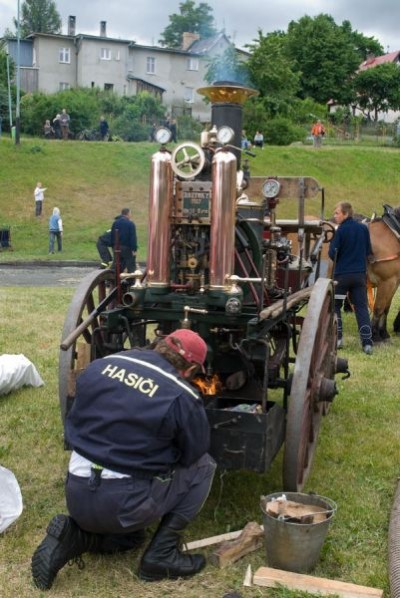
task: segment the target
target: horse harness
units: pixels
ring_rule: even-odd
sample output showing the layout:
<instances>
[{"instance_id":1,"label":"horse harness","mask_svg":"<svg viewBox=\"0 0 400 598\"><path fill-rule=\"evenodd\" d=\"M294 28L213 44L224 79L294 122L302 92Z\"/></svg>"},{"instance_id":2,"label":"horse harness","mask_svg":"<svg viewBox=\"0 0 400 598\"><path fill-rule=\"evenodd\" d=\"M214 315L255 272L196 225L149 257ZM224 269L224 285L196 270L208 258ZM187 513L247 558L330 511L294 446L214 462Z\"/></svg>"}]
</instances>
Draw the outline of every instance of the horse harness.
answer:
<instances>
[{"instance_id":1,"label":"horse harness","mask_svg":"<svg viewBox=\"0 0 400 598\"><path fill-rule=\"evenodd\" d=\"M400 215L398 211L393 209L390 205L384 203L384 213L381 219L391 231L395 236L400 244L400 226L399 217ZM400 257L400 251L395 254L393 254L384 258L376 259L371 263L377 263L389 261L392 261Z\"/></svg>"}]
</instances>

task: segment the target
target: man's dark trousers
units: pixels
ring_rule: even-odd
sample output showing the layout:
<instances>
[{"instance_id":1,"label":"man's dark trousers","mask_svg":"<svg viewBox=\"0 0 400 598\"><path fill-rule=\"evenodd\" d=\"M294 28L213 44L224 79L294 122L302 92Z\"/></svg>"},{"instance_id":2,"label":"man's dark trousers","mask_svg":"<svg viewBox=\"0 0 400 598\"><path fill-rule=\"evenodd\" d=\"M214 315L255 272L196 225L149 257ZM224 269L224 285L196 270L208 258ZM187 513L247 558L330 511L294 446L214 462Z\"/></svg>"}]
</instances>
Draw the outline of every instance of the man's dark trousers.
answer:
<instances>
[{"instance_id":1,"label":"man's dark trousers","mask_svg":"<svg viewBox=\"0 0 400 598\"><path fill-rule=\"evenodd\" d=\"M335 301L335 310L338 322L338 339L342 339L342 325L341 310L345 296L349 293L350 302L354 307L355 314L362 346L372 345L372 332L370 319L367 300L366 277L366 273L348 273L334 276L337 283L335 287L335 297L339 297Z\"/></svg>"}]
</instances>

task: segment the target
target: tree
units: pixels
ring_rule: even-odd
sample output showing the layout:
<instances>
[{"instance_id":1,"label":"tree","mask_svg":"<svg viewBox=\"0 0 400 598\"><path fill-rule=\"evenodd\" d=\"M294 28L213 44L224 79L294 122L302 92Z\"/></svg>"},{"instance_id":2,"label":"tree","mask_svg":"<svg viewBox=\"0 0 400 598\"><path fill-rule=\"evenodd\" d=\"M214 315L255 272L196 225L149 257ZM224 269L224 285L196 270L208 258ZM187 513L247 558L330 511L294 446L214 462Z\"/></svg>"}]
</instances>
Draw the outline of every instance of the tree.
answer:
<instances>
[{"instance_id":1,"label":"tree","mask_svg":"<svg viewBox=\"0 0 400 598\"><path fill-rule=\"evenodd\" d=\"M355 48L359 54L360 58L360 62L367 59L369 55L379 56L383 54L383 48L379 41L372 37L367 37L363 34L357 31L353 31L351 24L348 20L343 21L341 26L344 32L348 34L348 35L352 41Z\"/></svg>"},{"instance_id":2,"label":"tree","mask_svg":"<svg viewBox=\"0 0 400 598\"><path fill-rule=\"evenodd\" d=\"M310 97L321 103L325 103L332 98L343 104L348 104L353 98L351 80L363 58L356 47L354 38L349 31L348 26L343 27L337 25L331 15L321 14L316 17L304 16L298 22L293 21L289 23L288 30L287 51L295 66L296 71L300 74L301 92L302 97Z\"/></svg>"},{"instance_id":3,"label":"tree","mask_svg":"<svg viewBox=\"0 0 400 598\"><path fill-rule=\"evenodd\" d=\"M354 86L357 93L357 101L358 105L368 117L372 117L377 122L379 112L386 112L390 109L395 110L400 110L400 70L399 66L393 63L387 63L376 67L368 69L357 74L354 81Z\"/></svg>"},{"instance_id":4,"label":"tree","mask_svg":"<svg viewBox=\"0 0 400 598\"><path fill-rule=\"evenodd\" d=\"M57 10L56 4L54 0L25 0L21 7L20 29L21 37L26 37L32 33L61 33L61 26L62 24L60 15ZM16 20L14 18L14 24L16 29L18 25Z\"/></svg>"},{"instance_id":5,"label":"tree","mask_svg":"<svg viewBox=\"0 0 400 598\"><path fill-rule=\"evenodd\" d=\"M159 41L161 45L172 48L178 48L181 46L183 33L186 32L198 33L201 38L205 38L210 37L216 34L216 30L213 25L214 19L212 15L212 9L207 3L201 2L197 7L193 0L187 0L179 5L180 14L175 14L169 15L170 24L164 30Z\"/></svg>"},{"instance_id":6,"label":"tree","mask_svg":"<svg viewBox=\"0 0 400 598\"><path fill-rule=\"evenodd\" d=\"M287 41L287 35L280 31L275 32L264 35L260 29L258 31L258 38L248 45L251 55L247 63L253 82L263 97L268 97L283 98L287 99L295 96L299 89L299 73L295 71L294 61L289 56L286 49Z\"/></svg>"}]
</instances>

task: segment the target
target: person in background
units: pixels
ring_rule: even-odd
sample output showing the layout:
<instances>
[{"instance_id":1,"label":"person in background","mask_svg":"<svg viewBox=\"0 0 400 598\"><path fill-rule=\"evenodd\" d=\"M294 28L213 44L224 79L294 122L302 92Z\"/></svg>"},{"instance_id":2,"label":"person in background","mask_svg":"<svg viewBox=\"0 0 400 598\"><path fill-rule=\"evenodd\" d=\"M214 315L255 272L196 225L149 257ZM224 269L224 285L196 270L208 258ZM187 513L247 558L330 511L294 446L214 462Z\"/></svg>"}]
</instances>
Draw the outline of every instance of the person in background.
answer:
<instances>
[{"instance_id":1,"label":"person in background","mask_svg":"<svg viewBox=\"0 0 400 598\"><path fill-rule=\"evenodd\" d=\"M253 140L254 146L259 147L262 149L263 149L264 145L264 138L262 133L258 130L257 130Z\"/></svg>"},{"instance_id":2,"label":"person in background","mask_svg":"<svg viewBox=\"0 0 400 598\"><path fill-rule=\"evenodd\" d=\"M325 134L325 129L321 121L322 120L317 120L317 121L313 126L311 132L311 134L313 138L313 143L314 147L319 148L322 146L322 141Z\"/></svg>"},{"instance_id":3,"label":"person in background","mask_svg":"<svg viewBox=\"0 0 400 598\"><path fill-rule=\"evenodd\" d=\"M100 131L100 136L102 141L108 141L109 127L108 123L104 116L100 116L100 123L99 127Z\"/></svg>"},{"instance_id":4,"label":"person in background","mask_svg":"<svg viewBox=\"0 0 400 598\"><path fill-rule=\"evenodd\" d=\"M353 209L351 204L347 202L341 202L336 205L334 213L334 220L339 225L335 235L330 244L329 251L329 256L334 265L333 277L336 283L335 290L335 310L338 322L338 335L337 348L343 348L343 330L341 312L343 302L348 294L351 303L354 307L362 349L367 355L371 355L373 350L371 322L369 314L366 283L367 261L373 259L369 231L366 225L356 221L353 217Z\"/></svg>"},{"instance_id":5,"label":"person in background","mask_svg":"<svg viewBox=\"0 0 400 598\"><path fill-rule=\"evenodd\" d=\"M45 139L51 139L54 134L54 130L52 126L51 125L50 120L46 120L43 128L44 132L44 135Z\"/></svg>"},{"instance_id":6,"label":"person in background","mask_svg":"<svg viewBox=\"0 0 400 598\"><path fill-rule=\"evenodd\" d=\"M114 257L113 260L112 269L116 271L116 264L118 252L119 250L120 272L124 272L125 270L130 273L136 271L136 261L137 243L136 228L131 219L131 211L128 207L121 210L121 215L118 219L114 220L111 231L112 245Z\"/></svg>"},{"instance_id":7,"label":"person in background","mask_svg":"<svg viewBox=\"0 0 400 598\"><path fill-rule=\"evenodd\" d=\"M251 148L251 144L247 138L246 131L244 130L242 130L241 139L241 148L245 150L249 149Z\"/></svg>"},{"instance_id":8,"label":"person in background","mask_svg":"<svg viewBox=\"0 0 400 598\"><path fill-rule=\"evenodd\" d=\"M110 249L112 246L112 237L111 233L112 229L110 228L98 237L96 244L97 249L101 259L101 267L104 269L112 266L112 255ZM116 220L122 216L120 214L113 219Z\"/></svg>"},{"instance_id":9,"label":"person in background","mask_svg":"<svg viewBox=\"0 0 400 598\"><path fill-rule=\"evenodd\" d=\"M70 127L70 117L65 108L63 108L59 120L60 120L61 132L63 141L64 140L68 140Z\"/></svg>"},{"instance_id":10,"label":"person in background","mask_svg":"<svg viewBox=\"0 0 400 598\"><path fill-rule=\"evenodd\" d=\"M169 128L171 132L171 142L177 143L177 123L175 118L173 118L170 122Z\"/></svg>"},{"instance_id":11,"label":"person in background","mask_svg":"<svg viewBox=\"0 0 400 598\"><path fill-rule=\"evenodd\" d=\"M61 139L62 136L61 133L60 114L57 114L55 118L53 120L53 126L55 139Z\"/></svg>"},{"instance_id":12,"label":"person in background","mask_svg":"<svg viewBox=\"0 0 400 598\"><path fill-rule=\"evenodd\" d=\"M62 252L62 245L63 225L61 217L59 207L54 207L52 215L49 220L49 254L54 254L54 249L55 241L57 238L57 248L58 252Z\"/></svg>"},{"instance_id":13,"label":"person in background","mask_svg":"<svg viewBox=\"0 0 400 598\"><path fill-rule=\"evenodd\" d=\"M203 506L209 494L216 466L208 452L210 432L208 420L202 400L190 382L199 371L203 370L207 354L207 345L197 333L188 329L178 329L159 340L153 349L131 349L95 360L77 377L76 396L66 420L66 440L72 449L65 489L69 515L56 514L48 525L46 535L33 554L31 567L34 584L41 590L50 589L58 572L70 561L78 559L83 553L114 554L136 549L145 542L145 528L160 519L158 526L140 561L138 577L147 582L193 576L204 568L206 561L202 554L191 554L180 550L181 535Z\"/></svg>"},{"instance_id":14,"label":"person in background","mask_svg":"<svg viewBox=\"0 0 400 598\"><path fill-rule=\"evenodd\" d=\"M42 187L42 183L38 181L36 187L34 191L35 207L35 215L36 217L40 217L42 215L42 211L44 198L44 192L48 189Z\"/></svg>"}]
</instances>

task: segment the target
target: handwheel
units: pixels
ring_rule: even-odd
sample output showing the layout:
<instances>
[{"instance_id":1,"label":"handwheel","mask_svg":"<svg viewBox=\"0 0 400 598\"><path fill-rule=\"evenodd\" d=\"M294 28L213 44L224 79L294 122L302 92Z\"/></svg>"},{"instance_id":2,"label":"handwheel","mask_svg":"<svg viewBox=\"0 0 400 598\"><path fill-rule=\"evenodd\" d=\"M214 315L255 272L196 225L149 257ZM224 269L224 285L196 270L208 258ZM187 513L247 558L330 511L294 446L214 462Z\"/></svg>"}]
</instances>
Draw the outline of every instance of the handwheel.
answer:
<instances>
[{"instance_id":1,"label":"handwheel","mask_svg":"<svg viewBox=\"0 0 400 598\"><path fill-rule=\"evenodd\" d=\"M331 402L336 393L334 380L336 356L336 319L334 311L334 289L331 279L321 278L315 283L309 302L306 316L302 327L292 381L288 407L283 466L283 484L285 490L297 492L302 490L310 472L317 442L322 415L327 412L326 402Z\"/></svg>"},{"instance_id":2,"label":"handwheel","mask_svg":"<svg viewBox=\"0 0 400 598\"><path fill-rule=\"evenodd\" d=\"M335 225L328 221L322 221L322 227L325 234L324 237L324 243L330 243L334 237L336 233L336 230Z\"/></svg>"},{"instance_id":3,"label":"handwheel","mask_svg":"<svg viewBox=\"0 0 400 598\"><path fill-rule=\"evenodd\" d=\"M191 142L186 142L176 147L172 154L171 161L171 165L173 170L176 175L184 179L189 179L198 175L204 167L205 161L205 156L204 152L200 146Z\"/></svg>"},{"instance_id":4,"label":"handwheel","mask_svg":"<svg viewBox=\"0 0 400 598\"><path fill-rule=\"evenodd\" d=\"M93 358L101 356L101 339L99 335L99 319L96 315L88 326L67 350L60 350L59 359L59 397L62 420L64 424L68 408L68 398L75 394L75 383L78 373L84 369ZM67 314L62 334L62 342L91 314L103 303L105 309L109 309L115 306L116 298L114 289L115 285L115 273L109 270L93 271L82 279L74 295ZM93 350L96 346L99 350L93 356Z\"/></svg>"}]
</instances>

